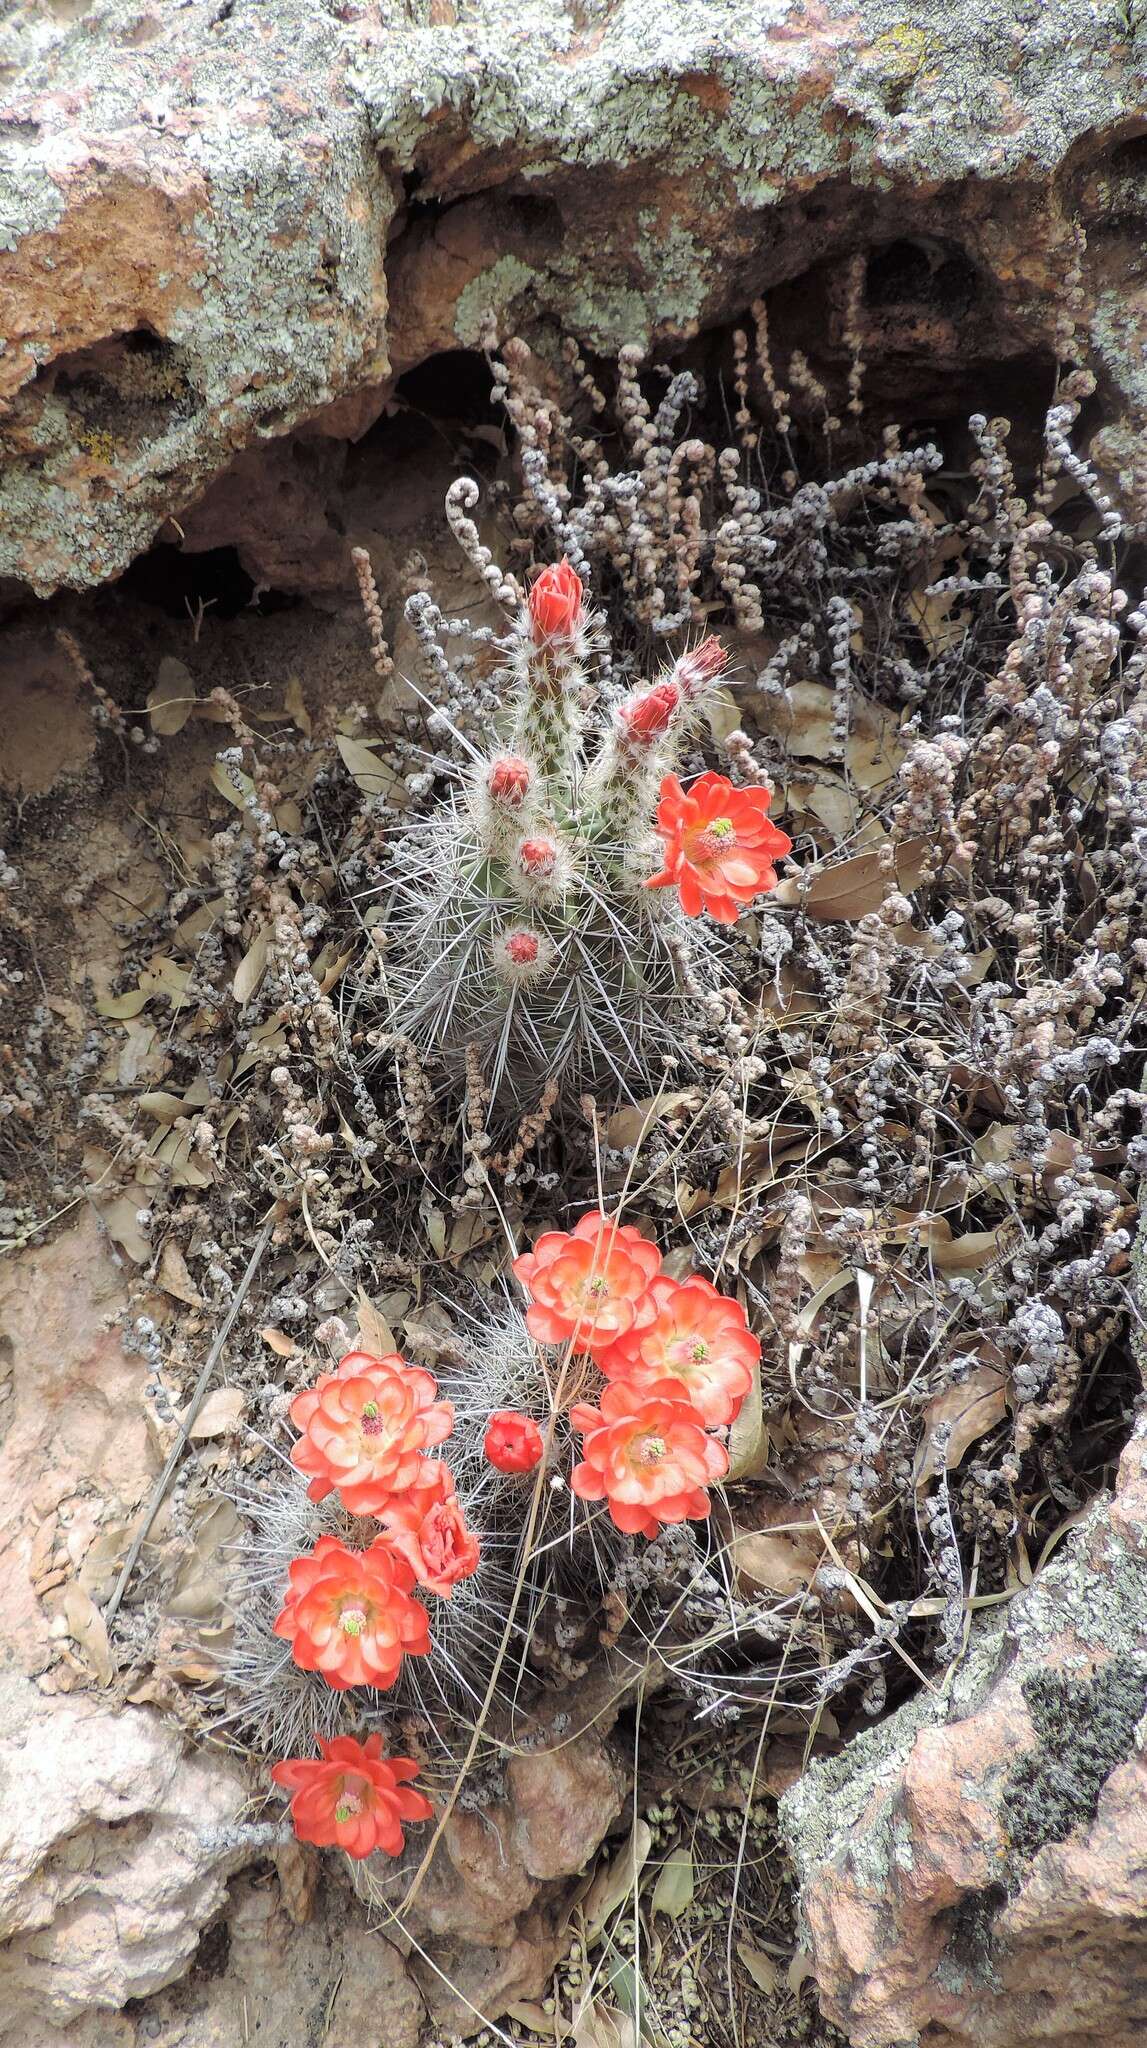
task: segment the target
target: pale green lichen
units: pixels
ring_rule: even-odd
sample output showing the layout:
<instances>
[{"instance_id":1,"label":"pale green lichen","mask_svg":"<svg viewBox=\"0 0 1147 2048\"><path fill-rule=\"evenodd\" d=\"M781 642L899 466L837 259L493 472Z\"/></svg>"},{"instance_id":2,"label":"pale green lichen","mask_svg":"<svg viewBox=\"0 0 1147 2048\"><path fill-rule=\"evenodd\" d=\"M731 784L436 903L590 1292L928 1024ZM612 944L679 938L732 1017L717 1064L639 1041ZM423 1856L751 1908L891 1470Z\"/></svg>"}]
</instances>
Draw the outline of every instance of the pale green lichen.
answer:
<instances>
[{"instance_id":1,"label":"pale green lichen","mask_svg":"<svg viewBox=\"0 0 1147 2048\"><path fill-rule=\"evenodd\" d=\"M461 293L457 301L454 322L454 334L463 346L473 348L479 346L485 314L491 310L503 320L514 303L536 280L536 271L515 256L507 255L479 273Z\"/></svg>"}]
</instances>

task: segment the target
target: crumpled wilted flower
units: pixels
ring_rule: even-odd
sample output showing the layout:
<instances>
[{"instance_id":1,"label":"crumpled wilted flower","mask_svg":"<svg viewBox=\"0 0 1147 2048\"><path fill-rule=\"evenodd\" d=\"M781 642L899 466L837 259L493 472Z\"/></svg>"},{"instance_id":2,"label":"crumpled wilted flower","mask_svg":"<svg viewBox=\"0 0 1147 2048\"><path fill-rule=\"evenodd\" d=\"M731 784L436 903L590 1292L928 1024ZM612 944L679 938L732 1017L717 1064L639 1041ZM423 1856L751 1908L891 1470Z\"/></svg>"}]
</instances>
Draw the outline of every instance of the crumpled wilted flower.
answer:
<instances>
[{"instance_id":1,"label":"crumpled wilted flower","mask_svg":"<svg viewBox=\"0 0 1147 2048\"><path fill-rule=\"evenodd\" d=\"M539 1237L532 1253L522 1254L512 1263L515 1274L533 1298L526 1316L527 1327L538 1342L550 1344L570 1343L575 1351L595 1356L635 1326L653 1319L654 1307L648 1296L649 1282L660 1267L660 1252L632 1226L620 1226L595 1210L582 1217L573 1232L548 1232Z\"/></svg>"},{"instance_id":2,"label":"crumpled wilted flower","mask_svg":"<svg viewBox=\"0 0 1147 2048\"><path fill-rule=\"evenodd\" d=\"M344 1356L335 1372L321 1375L315 1387L297 1395L290 1407L291 1418L303 1433L291 1451L291 1463L310 1477L309 1496L320 1501L337 1487L349 1512L376 1515L395 1494L435 1482L425 1469L424 1451L442 1442L453 1428L453 1407L436 1399L437 1385L430 1373L409 1365L396 1353L379 1359L363 1351Z\"/></svg>"},{"instance_id":3,"label":"crumpled wilted flower","mask_svg":"<svg viewBox=\"0 0 1147 2048\"><path fill-rule=\"evenodd\" d=\"M490 1414L484 1435L483 1450L486 1460L498 1471L508 1474L525 1474L535 1469L543 1454L543 1439L537 1424L531 1417L517 1410L503 1409Z\"/></svg>"},{"instance_id":4,"label":"crumpled wilted flower","mask_svg":"<svg viewBox=\"0 0 1147 2048\"><path fill-rule=\"evenodd\" d=\"M743 906L777 885L773 860L791 851L792 840L766 816L773 795L764 785L738 789L725 777L706 771L685 792L677 775L669 774L662 780L656 827L665 844L665 863L662 871L648 879L648 888L678 886L682 910L692 918L705 910L719 923L734 924Z\"/></svg>"},{"instance_id":5,"label":"crumpled wilted flower","mask_svg":"<svg viewBox=\"0 0 1147 2048\"><path fill-rule=\"evenodd\" d=\"M583 1458L571 1473L571 1490L583 1500L605 1500L612 1520L624 1533L656 1537L661 1524L706 1519L711 1509L706 1487L729 1470L725 1447L707 1433L694 1408L679 1396L676 1384L644 1390L615 1381L604 1388L599 1409L577 1403L570 1411L572 1426L584 1435Z\"/></svg>"},{"instance_id":6,"label":"crumpled wilted flower","mask_svg":"<svg viewBox=\"0 0 1147 2048\"><path fill-rule=\"evenodd\" d=\"M323 1536L310 1555L295 1559L289 1568L287 1597L274 1625L274 1634L290 1642L292 1658L302 1670L317 1670L336 1691L359 1685L388 1689L398 1677L404 1655L426 1655L431 1649L427 1611L410 1596L416 1580L411 1566L386 1537L379 1538L365 1551L350 1550L333 1536Z\"/></svg>"},{"instance_id":7,"label":"crumpled wilted flower","mask_svg":"<svg viewBox=\"0 0 1147 2048\"><path fill-rule=\"evenodd\" d=\"M390 1542L410 1566L419 1586L448 1599L456 1582L476 1572L480 1559L480 1543L475 1533L469 1528L458 1502L453 1474L441 1460L426 1461L433 1482L393 1499L378 1515Z\"/></svg>"},{"instance_id":8,"label":"crumpled wilted flower","mask_svg":"<svg viewBox=\"0 0 1147 2048\"><path fill-rule=\"evenodd\" d=\"M565 558L558 564L545 568L531 587L528 598L528 607L535 639L539 641L568 639L573 637L581 618L583 597L582 581Z\"/></svg>"},{"instance_id":9,"label":"crumpled wilted flower","mask_svg":"<svg viewBox=\"0 0 1147 2048\"><path fill-rule=\"evenodd\" d=\"M406 1757L383 1758L381 1737L374 1733L363 1743L346 1735L327 1740L317 1736L321 1759L288 1758L273 1765L272 1780L291 1791L290 1810L295 1833L300 1841L339 1848L358 1860L378 1851L397 1857L405 1847L403 1824L432 1818L433 1809L423 1794L408 1788L420 1767Z\"/></svg>"},{"instance_id":10,"label":"crumpled wilted flower","mask_svg":"<svg viewBox=\"0 0 1147 2048\"><path fill-rule=\"evenodd\" d=\"M734 1421L753 1382L754 1370L761 1356L760 1342L750 1333L743 1308L698 1274L679 1282L661 1273L650 1282L649 1293L657 1309L653 1321L625 1335L599 1357L599 1365L608 1380L623 1380L644 1392L661 1382L674 1382L680 1398L688 1400L706 1429L719 1428Z\"/></svg>"}]
</instances>

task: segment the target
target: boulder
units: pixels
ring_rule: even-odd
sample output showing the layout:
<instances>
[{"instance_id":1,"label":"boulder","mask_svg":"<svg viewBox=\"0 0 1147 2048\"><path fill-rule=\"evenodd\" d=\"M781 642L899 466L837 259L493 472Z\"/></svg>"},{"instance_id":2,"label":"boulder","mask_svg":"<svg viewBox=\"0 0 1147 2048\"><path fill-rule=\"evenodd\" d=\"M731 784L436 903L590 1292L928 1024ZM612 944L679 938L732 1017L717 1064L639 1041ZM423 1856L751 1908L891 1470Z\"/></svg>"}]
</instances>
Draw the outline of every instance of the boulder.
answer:
<instances>
[{"instance_id":1,"label":"boulder","mask_svg":"<svg viewBox=\"0 0 1147 2048\"><path fill-rule=\"evenodd\" d=\"M1147 2036L1147 1764L1141 1745L1147 1702L1147 1417L1123 1453L1114 1500L1101 1501L1063 1543L1032 1585L976 1627L949 1684L919 1696L829 1761L816 1763L781 1802L782 1821L801 1883L801 1919L823 2010L857 2048L1086 2048L1138 2048Z\"/></svg>"}]
</instances>

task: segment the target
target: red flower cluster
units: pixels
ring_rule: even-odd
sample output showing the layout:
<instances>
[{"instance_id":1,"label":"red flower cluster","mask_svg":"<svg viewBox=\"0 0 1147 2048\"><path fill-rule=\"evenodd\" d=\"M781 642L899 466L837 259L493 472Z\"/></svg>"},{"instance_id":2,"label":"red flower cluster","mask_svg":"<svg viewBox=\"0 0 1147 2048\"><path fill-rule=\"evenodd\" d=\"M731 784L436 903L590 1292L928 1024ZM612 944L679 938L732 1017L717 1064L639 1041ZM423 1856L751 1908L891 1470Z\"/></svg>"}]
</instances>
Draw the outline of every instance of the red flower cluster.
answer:
<instances>
[{"instance_id":1,"label":"red flower cluster","mask_svg":"<svg viewBox=\"0 0 1147 2048\"><path fill-rule=\"evenodd\" d=\"M583 1456L571 1475L572 1491L587 1500L605 1500L615 1525L626 1532L654 1536L662 1524L705 1518L709 1512L708 1486L728 1471L728 1452L710 1432L734 1421L751 1386L761 1350L738 1303L695 1274L679 1282L660 1272L660 1253L639 1232L591 1211L572 1232L549 1232L513 1266L531 1296L526 1323L537 1340L591 1355L607 1381L598 1408L580 1402L571 1409L571 1424L584 1437ZM509 1418L492 1417L486 1456L505 1470L489 1445L494 1424Z\"/></svg>"},{"instance_id":2,"label":"red flower cluster","mask_svg":"<svg viewBox=\"0 0 1147 2048\"><path fill-rule=\"evenodd\" d=\"M303 1432L290 1455L316 1501L337 1490L350 1513L376 1517L382 1530L366 1550L352 1549L333 1535L321 1536L312 1552L291 1562L284 1604L273 1626L301 1670L319 1672L333 1689L393 1687L406 1655L427 1656L431 1648L428 1611L413 1595L417 1587L449 1599L457 1581L476 1572L481 1546L459 1508L453 1475L444 1460L425 1455L448 1436L453 1426L453 1407L438 1400L434 1377L393 1354L381 1358L355 1351L292 1402L290 1415ZM292 1791L291 1813L299 1838L342 1847L358 1858L379 1849L395 1855L403 1848L402 1822L429 1817L430 1807L421 1795L402 1789L417 1767L405 1759L382 1761L380 1737L372 1736L364 1746L346 1736L321 1746L323 1762L294 1758L275 1765L272 1776Z\"/></svg>"},{"instance_id":3,"label":"red flower cluster","mask_svg":"<svg viewBox=\"0 0 1147 2048\"><path fill-rule=\"evenodd\" d=\"M773 860L791 851L791 839L767 817L772 794L766 787L736 788L727 778L707 771L685 792L677 776L669 773L662 782L655 826L665 845L665 865L646 885L652 887L677 886L685 915L696 918L704 908L719 923L734 924L743 906L777 886Z\"/></svg>"},{"instance_id":4,"label":"red flower cluster","mask_svg":"<svg viewBox=\"0 0 1147 2048\"><path fill-rule=\"evenodd\" d=\"M406 1789L419 1767L408 1758L383 1759L380 1735L374 1734L364 1744L346 1735L328 1741L318 1738L321 1760L290 1758L273 1766L272 1780L291 1791L290 1811L297 1838L317 1845L338 1847L354 1858L364 1858L377 1850L399 1856L405 1845L402 1824L432 1817L431 1803L420 1793Z\"/></svg>"}]
</instances>

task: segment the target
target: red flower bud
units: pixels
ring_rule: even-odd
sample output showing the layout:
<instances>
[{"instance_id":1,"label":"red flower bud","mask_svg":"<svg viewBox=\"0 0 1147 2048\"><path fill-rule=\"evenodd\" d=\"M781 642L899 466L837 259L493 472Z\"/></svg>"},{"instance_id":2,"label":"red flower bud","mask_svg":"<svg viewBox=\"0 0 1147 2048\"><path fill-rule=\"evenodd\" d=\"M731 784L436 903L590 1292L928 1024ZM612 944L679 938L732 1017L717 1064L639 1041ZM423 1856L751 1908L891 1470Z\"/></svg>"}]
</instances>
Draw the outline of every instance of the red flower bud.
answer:
<instances>
[{"instance_id":1,"label":"red flower bud","mask_svg":"<svg viewBox=\"0 0 1147 2048\"><path fill-rule=\"evenodd\" d=\"M504 940L505 951L510 961L519 966L531 965L537 960L539 951L539 940L535 933L519 929L508 934Z\"/></svg>"},{"instance_id":2,"label":"red flower bud","mask_svg":"<svg viewBox=\"0 0 1147 2048\"><path fill-rule=\"evenodd\" d=\"M676 683L671 680L665 680L645 690L632 695L621 705L619 714L628 737L638 743L650 743L666 731L680 703L681 693Z\"/></svg>"},{"instance_id":3,"label":"red flower bud","mask_svg":"<svg viewBox=\"0 0 1147 2048\"><path fill-rule=\"evenodd\" d=\"M532 773L529 762L517 755L509 754L497 757L490 765L487 781L487 790L492 799L513 808L520 806L529 790L532 779Z\"/></svg>"},{"instance_id":4,"label":"red flower bud","mask_svg":"<svg viewBox=\"0 0 1147 2048\"><path fill-rule=\"evenodd\" d=\"M519 864L523 872L529 875L548 876L553 874L557 863L557 849L553 841L547 838L537 837L522 840L518 850Z\"/></svg>"},{"instance_id":5,"label":"red flower bud","mask_svg":"<svg viewBox=\"0 0 1147 2048\"><path fill-rule=\"evenodd\" d=\"M536 1468L543 1454L543 1440L537 1424L529 1417L516 1410L498 1410L490 1416L485 1434L483 1448L486 1459L498 1471L517 1474L526 1473Z\"/></svg>"},{"instance_id":6,"label":"red flower bud","mask_svg":"<svg viewBox=\"0 0 1147 2048\"><path fill-rule=\"evenodd\" d=\"M728 652L717 637L710 635L696 648L679 659L674 672L682 690L687 698L695 696L725 670L728 660Z\"/></svg>"},{"instance_id":7,"label":"red flower bud","mask_svg":"<svg viewBox=\"0 0 1147 2048\"><path fill-rule=\"evenodd\" d=\"M553 639L571 639L581 617L583 588L580 578L564 558L561 563L544 569L530 590L528 604L535 640L542 642Z\"/></svg>"}]
</instances>

